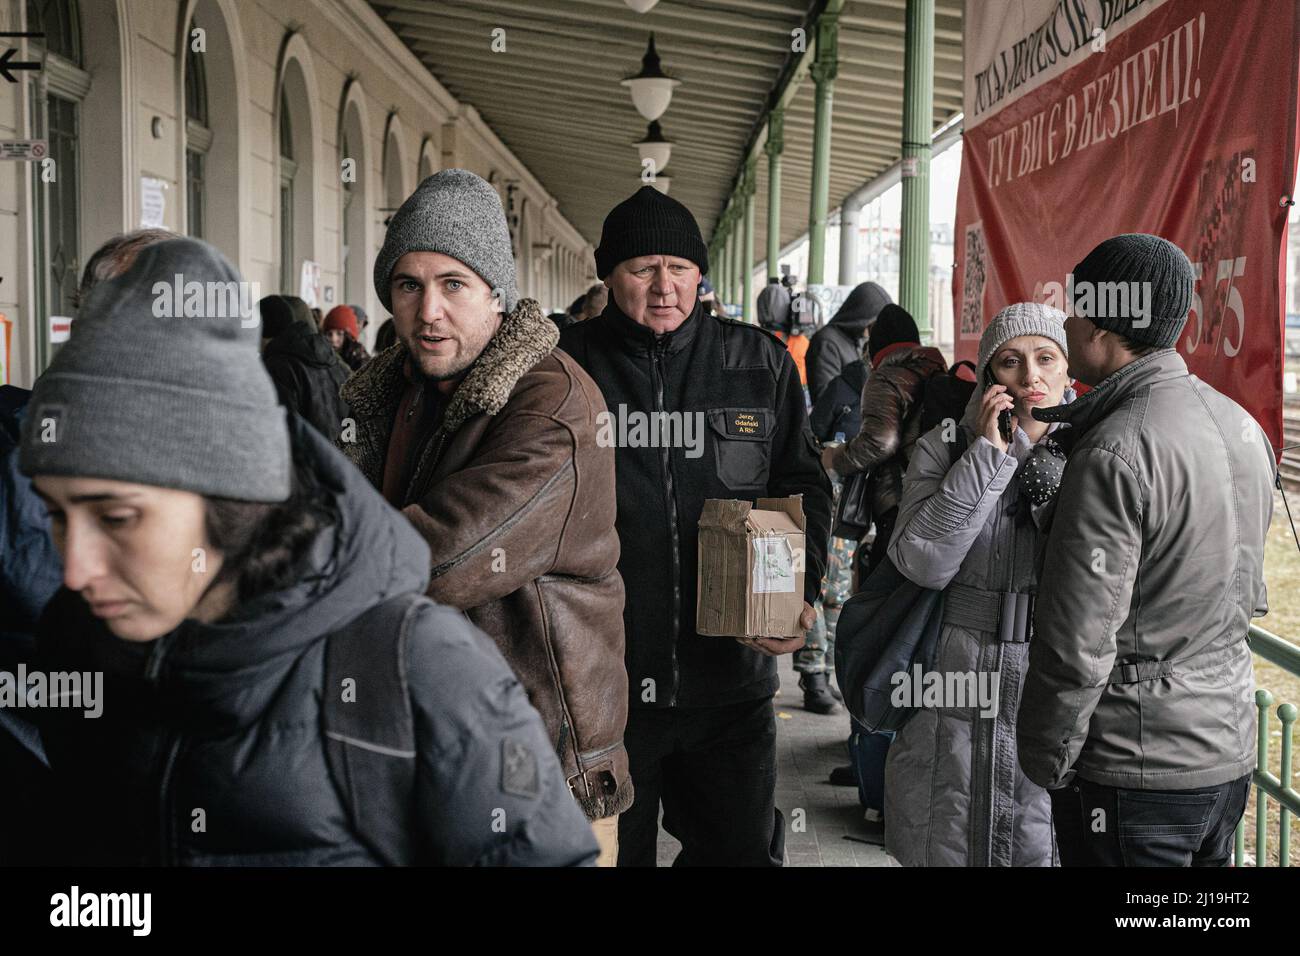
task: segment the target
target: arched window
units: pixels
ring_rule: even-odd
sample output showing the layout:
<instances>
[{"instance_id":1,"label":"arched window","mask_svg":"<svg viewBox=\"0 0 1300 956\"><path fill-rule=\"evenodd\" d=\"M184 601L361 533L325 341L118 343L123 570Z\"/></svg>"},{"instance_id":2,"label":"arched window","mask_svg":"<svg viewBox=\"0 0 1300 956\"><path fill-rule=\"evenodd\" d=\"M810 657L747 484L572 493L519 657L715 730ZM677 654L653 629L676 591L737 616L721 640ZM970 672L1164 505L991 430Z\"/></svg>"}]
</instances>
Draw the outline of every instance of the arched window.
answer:
<instances>
[{"instance_id":1,"label":"arched window","mask_svg":"<svg viewBox=\"0 0 1300 956\"><path fill-rule=\"evenodd\" d=\"M48 53L58 56L79 68L83 65L81 53L80 24L76 0L27 0L27 17L28 31L45 34L38 42Z\"/></svg>"},{"instance_id":2,"label":"arched window","mask_svg":"<svg viewBox=\"0 0 1300 956\"><path fill-rule=\"evenodd\" d=\"M187 38L185 49L186 160L187 230L189 235L204 239L205 182L204 169L206 157L212 145L212 133L209 124L207 80L203 54L196 53ZM186 37L191 37L198 24L192 19Z\"/></svg>"},{"instance_id":3,"label":"arched window","mask_svg":"<svg viewBox=\"0 0 1300 956\"><path fill-rule=\"evenodd\" d=\"M282 87L279 104L280 176L280 237L281 259L281 289L286 294L295 294L298 285L294 267L294 234L293 227L295 210L294 197L294 181L297 166L294 160L293 137L287 95Z\"/></svg>"},{"instance_id":4,"label":"arched window","mask_svg":"<svg viewBox=\"0 0 1300 956\"><path fill-rule=\"evenodd\" d=\"M90 89L91 77L82 67L80 14L76 0L27 0L27 31L45 35L30 39L33 55L45 61L39 78L28 84L34 137L48 140L47 162L30 164L35 204L33 219L36 259L35 313L42 317L36 339L38 368L44 369L55 351L44 316L73 316L80 271L80 183L79 143L82 101ZM43 176L46 169L53 170L52 178Z\"/></svg>"}]
</instances>

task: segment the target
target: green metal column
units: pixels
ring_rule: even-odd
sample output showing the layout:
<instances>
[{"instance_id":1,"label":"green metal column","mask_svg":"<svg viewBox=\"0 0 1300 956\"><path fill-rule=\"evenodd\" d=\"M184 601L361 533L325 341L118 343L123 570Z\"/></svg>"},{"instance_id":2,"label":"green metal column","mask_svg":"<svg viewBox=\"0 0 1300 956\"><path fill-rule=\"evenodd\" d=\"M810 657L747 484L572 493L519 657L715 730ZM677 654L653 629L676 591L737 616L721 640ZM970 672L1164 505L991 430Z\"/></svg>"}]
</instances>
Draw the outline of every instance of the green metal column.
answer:
<instances>
[{"instance_id":1,"label":"green metal column","mask_svg":"<svg viewBox=\"0 0 1300 956\"><path fill-rule=\"evenodd\" d=\"M828 221L829 182L833 85L838 69L837 44L839 15L844 0L829 0L826 9L818 19L816 27L816 54L810 72L815 84L815 118L811 191L809 214L809 261L807 283L820 285L824 280L825 246Z\"/></svg>"},{"instance_id":2,"label":"green metal column","mask_svg":"<svg viewBox=\"0 0 1300 956\"><path fill-rule=\"evenodd\" d=\"M933 108L934 0L906 0L902 193L899 304L914 317L924 343L928 342L931 335L928 300L930 239L929 227L930 211L929 186Z\"/></svg>"},{"instance_id":3,"label":"green metal column","mask_svg":"<svg viewBox=\"0 0 1300 956\"><path fill-rule=\"evenodd\" d=\"M748 322L754 321L753 308L754 291L753 287L755 204L756 179L755 160L751 158L746 162L742 179L741 191L743 206L742 272L743 319Z\"/></svg>"},{"instance_id":4,"label":"green metal column","mask_svg":"<svg viewBox=\"0 0 1300 956\"><path fill-rule=\"evenodd\" d=\"M734 237L732 267L732 293L731 302L736 303L741 303L743 294L743 272L742 261L744 241L744 230L743 203L733 208Z\"/></svg>"},{"instance_id":5,"label":"green metal column","mask_svg":"<svg viewBox=\"0 0 1300 956\"><path fill-rule=\"evenodd\" d=\"M735 271L732 267L736 245L736 230L732 228L731 209L723 214L723 220L727 226L727 245L723 245L723 283L718 292L724 303L731 302L732 284L732 277Z\"/></svg>"},{"instance_id":6,"label":"green metal column","mask_svg":"<svg viewBox=\"0 0 1300 956\"><path fill-rule=\"evenodd\" d=\"M729 238L727 231L725 216L719 218L719 232L718 255L713 264L715 275L714 287L717 298L720 303L725 302L726 297L725 290L726 290Z\"/></svg>"},{"instance_id":7,"label":"green metal column","mask_svg":"<svg viewBox=\"0 0 1300 956\"><path fill-rule=\"evenodd\" d=\"M764 150L768 158L768 192L767 247L766 255L767 267L767 277L779 277L781 177L781 157L784 146L784 109L778 106L772 110L769 116L768 135Z\"/></svg>"}]
</instances>

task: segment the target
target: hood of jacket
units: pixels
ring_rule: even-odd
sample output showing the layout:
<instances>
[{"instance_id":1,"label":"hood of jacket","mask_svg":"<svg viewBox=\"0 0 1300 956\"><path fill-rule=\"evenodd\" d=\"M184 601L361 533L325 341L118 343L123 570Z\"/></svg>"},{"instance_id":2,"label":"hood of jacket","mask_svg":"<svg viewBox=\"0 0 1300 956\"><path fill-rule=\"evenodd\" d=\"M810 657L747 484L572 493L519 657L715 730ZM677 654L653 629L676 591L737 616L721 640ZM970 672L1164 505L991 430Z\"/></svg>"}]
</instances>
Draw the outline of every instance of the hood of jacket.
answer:
<instances>
[{"instance_id":1,"label":"hood of jacket","mask_svg":"<svg viewBox=\"0 0 1300 956\"><path fill-rule=\"evenodd\" d=\"M854 288L827 325L837 327L853 338L859 338L870 323L874 321L883 307L892 301L888 293L876 282L865 282Z\"/></svg>"},{"instance_id":2,"label":"hood of jacket","mask_svg":"<svg viewBox=\"0 0 1300 956\"><path fill-rule=\"evenodd\" d=\"M919 373L922 382L936 371L943 371L947 369L947 362L942 353L935 347L908 343L895 348L870 370L871 375L881 374L893 367L898 367Z\"/></svg>"},{"instance_id":3,"label":"hood of jacket","mask_svg":"<svg viewBox=\"0 0 1300 956\"><path fill-rule=\"evenodd\" d=\"M288 413L293 455L317 476L321 503L334 513L336 521L319 533L290 587L253 598L218 623L203 623L190 619L157 640L140 643L118 639L96 620L88 644L89 653L102 668L132 678L157 678L160 691L195 730L223 734L253 724L282 683L276 676L287 672L309 644L336 630L363 611L388 597L426 589L429 571L429 549L421 537L318 432L298 416ZM68 592L60 592L65 599L80 600Z\"/></svg>"},{"instance_id":4,"label":"hood of jacket","mask_svg":"<svg viewBox=\"0 0 1300 956\"><path fill-rule=\"evenodd\" d=\"M505 406L518 380L551 352L559 341L559 329L543 312L535 299L519 299L512 312L503 317L500 327L453 393L444 415L441 431L452 433L476 413L495 415ZM387 422L383 429L383 444L386 448L392 421L407 383L404 370L407 354L405 346L399 341L376 356L343 386L341 394L357 418L376 418Z\"/></svg>"},{"instance_id":5,"label":"hood of jacket","mask_svg":"<svg viewBox=\"0 0 1300 956\"><path fill-rule=\"evenodd\" d=\"M273 356L281 354L292 356L309 365L324 367L329 367L338 362L342 362L327 339L312 327L299 322L294 322L267 344L264 354Z\"/></svg>"},{"instance_id":6,"label":"hood of jacket","mask_svg":"<svg viewBox=\"0 0 1300 956\"><path fill-rule=\"evenodd\" d=\"M762 328L789 331L792 326L791 318L792 298L788 290L779 283L768 283L759 293L756 298L757 322Z\"/></svg>"}]
</instances>

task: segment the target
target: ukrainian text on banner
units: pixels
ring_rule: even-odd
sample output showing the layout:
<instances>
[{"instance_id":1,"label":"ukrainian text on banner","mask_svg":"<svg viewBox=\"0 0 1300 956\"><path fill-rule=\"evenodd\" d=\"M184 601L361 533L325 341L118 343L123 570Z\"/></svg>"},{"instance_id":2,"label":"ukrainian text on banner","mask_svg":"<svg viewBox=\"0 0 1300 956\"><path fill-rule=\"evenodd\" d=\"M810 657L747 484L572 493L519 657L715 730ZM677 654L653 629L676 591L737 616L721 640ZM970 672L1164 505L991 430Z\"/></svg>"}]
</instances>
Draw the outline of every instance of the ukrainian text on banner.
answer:
<instances>
[{"instance_id":1,"label":"ukrainian text on banner","mask_svg":"<svg viewBox=\"0 0 1300 956\"><path fill-rule=\"evenodd\" d=\"M1281 446L1281 373L1285 231L1296 173L1298 57L1300 53L1300 2L1255 0L968 0L965 10L964 151L957 207L955 302L958 359L975 357L979 335L998 308L1030 299L1068 308L1068 273L1100 240L1124 232L1154 232L1180 245L1200 275L1192 310L1177 346L1193 372L1240 402L1261 424L1276 448Z\"/></svg>"}]
</instances>

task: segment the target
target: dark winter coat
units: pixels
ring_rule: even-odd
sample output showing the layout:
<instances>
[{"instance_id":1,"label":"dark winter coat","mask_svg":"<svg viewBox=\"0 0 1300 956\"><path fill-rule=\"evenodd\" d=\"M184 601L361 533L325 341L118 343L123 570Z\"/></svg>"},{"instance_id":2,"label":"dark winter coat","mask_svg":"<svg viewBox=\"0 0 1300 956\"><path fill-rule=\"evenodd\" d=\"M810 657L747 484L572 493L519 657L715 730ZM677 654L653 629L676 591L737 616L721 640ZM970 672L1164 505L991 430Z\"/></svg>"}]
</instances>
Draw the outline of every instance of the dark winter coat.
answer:
<instances>
[{"instance_id":1,"label":"dark winter coat","mask_svg":"<svg viewBox=\"0 0 1300 956\"><path fill-rule=\"evenodd\" d=\"M295 585L248 602L222 622L205 625L190 619L156 641L132 642L113 637L76 592L60 590L42 618L36 660L43 671L103 670L102 716L87 720L78 709L48 709L36 712L61 797L49 839L67 838L63 860L53 851L45 862L187 865L367 865L376 862L354 831L327 768L321 705L324 683L326 636L385 599L425 589L429 552L419 534L335 451L299 419L290 418L291 440L323 485L323 499L340 517L320 533ZM416 619L404 647L417 754L413 814L420 861L438 864L570 864L594 861L596 846L589 824L571 798L542 721L493 643L454 610L429 604ZM505 754L531 753L539 769L533 797L502 789ZM493 832L496 815L505 821L505 833Z\"/></svg>"},{"instance_id":2,"label":"dark winter coat","mask_svg":"<svg viewBox=\"0 0 1300 956\"><path fill-rule=\"evenodd\" d=\"M264 364L274 383L279 401L283 406L300 415L331 441L338 436L349 413L346 404L338 392L350 373L348 366L332 347L327 339L312 327L300 322L294 322L267 344L262 356Z\"/></svg>"},{"instance_id":3,"label":"dark winter coat","mask_svg":"<svg viewBox=\"0 0 1300 956\"><path fill-rule=\"evenodd\" d=\"M829 534L830 490L806 417L803 392L793 361L779 339L756 326L704 314L699 305L676 331L660 336L624 315L612 298L602 315L564 330L560 343L600 386L612 418L607 440L619 441L619 420L630 413L683 413L679 435L693 438L670 447L617 447L619 567L626 589L627 672L633 707L715 706L771 696L779 686L775 659L744 647L734 640L696 633L698 523L705 499L754 499L802 494L807 526L805 601L814 603L820 591ZM758 428L739 424L753 416Z\"/></svg>"},{"instance_id":4,"label":"dark winter coat","mask_svg":"<svg viewBox=\"0 0 1300 956\"><path fill-rule=\"evenodd\" d=\"M920 435L920 409L925 383L931 376L945 371L948 363L936 348L901 342L879 354L861 396L862 423L858 434L838 450L834 460L835 470L845 477L861 471L872 474L872 515L876 520L898 506L901 500L903 480L913 447Z\"/></svg>"},{"instance_id":5,"label":"dark winter coat","mask_svg":"<svg viewBox=\"0 0 1300 956\"><path fill-rule=\"evenodd\" d=\"M18 446L21 423L31 391L10 386L0 386L0 670L15 674L18 664L30 664L37 622L44 607L62 583L62 562L49 534L45 507L32 489L31 480L18 471ZM31 823L45 803L49 777L38 732L31 720L33 711L0 707L0 865L27 859L39 860L39 837Z\"/></svg>"},{"instance_id":6,"label":"dark winter coat","mask_svg":"<svg viewBox=\"0 0 1300 956\"><path fill-rule=\"evenodd\" d=\"M843 433L847 441L858 434L862 424L861 403L862 391L869 375L866 362L859 360L848 365L823 391L816 401L810 417L810 425L815 436L822 442L832 441L837 433Z\"/></svg>"},{"instance_id":7,"label":"dark winter coat","mask_svg":"<svg viewBox=\"0 0 1300 956\"><path fill-rule=\"evenodd\" d=\"M861 284L852 291L828 323L812 336L807 356L808 381L811 399L815 403L825 388L850 364L861 359L863 338L869 324L874 321L882 308L891 301L887 292L873 281Z\"/></svg>"},{"instance_id":8,"label":"dark winter coat","mask_svg":"<svg viewBox=\"0 0 1300 956\"><path fill-rule=\"evenodd\" d=\"M357 371L369 361L371 357L362 343L345 331L345 340L338 353L348 367L353 372Z\"/></svg>"},{"instance_id":9,"label":"dark winter coat","mask_svg":"<svg viewBox=\"0 0 1300 956\"><path fill-rule=\"evenodd\" d=\"M1249 773L1256 763L1256 713L1252 656L1247 641L1251 619L1268 611L1263 569L1266 532L1271 521L1276 463L1267 437L1244 408L1190 373L1182 355L1165 348L1123 366L1070 406L1035 410L1036 419L1068 422L1078 434L1061 481L1042 570L1019 727L1019 760L1028 778L1049 789L1068 784L1075 775L1104 786L1143 790L1179 790L1221 785Z\"/></svg>"},{"instance_id":10,"label":"dark winter coat","mask_svg":"<svg viewBox=\"0 0 1300 956\"><path fill-rule=\"evenodd\" d=\"M597 443L597 416L606 410L599 389L566 353L553 349L560 333L532 299L521 299L451 396L441 424L418 454L416 469L402 499L403 512L428 545L433 563L428 596L460 610L495 640L545 719L553 750L559 754L574 794L592 820L619 813L632 804L633 790L622 740L626 721L627 678L624 670L623 585L618 573L619 542L615 529L614 450ZM339 444L371 483L380 488L395 417L408 381L403 372L406 349L401 343L378 356L343 389L356 418L356 442Z\"/></svg>"},{"instance_id":11,"label":"dark winter coat","mask_svg":"<svg viewBox=\"0 0 1300 956\"><path fill-rule=\"evenodd\" d=\"M36 623L44 606L61 585L62 563L49 534L45 507L32 489L31 480L19 472L17 452L21 423L31 391L0 385L0 669L23 659L30 653Z\"/></svg>"}]
</instances>

